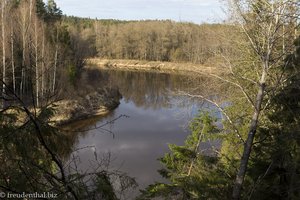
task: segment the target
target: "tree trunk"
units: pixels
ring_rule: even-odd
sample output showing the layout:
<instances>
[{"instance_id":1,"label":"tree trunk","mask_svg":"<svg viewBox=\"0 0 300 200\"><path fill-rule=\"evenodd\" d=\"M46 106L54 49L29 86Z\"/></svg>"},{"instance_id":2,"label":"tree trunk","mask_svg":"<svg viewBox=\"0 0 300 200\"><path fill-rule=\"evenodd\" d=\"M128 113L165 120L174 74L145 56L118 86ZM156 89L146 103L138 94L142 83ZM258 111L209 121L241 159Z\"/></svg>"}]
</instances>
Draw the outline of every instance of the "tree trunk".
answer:
<instances>
[{"instance_id":1,"label":"tree trunk","mask_svg":"<svg viewBox=\"0 0 300 200\"><path fill-rule=\"evenodd\" d=\"M267 73L266 72L267 67L264 67L264 70L263 70L257 95L256 100L255 108L250 125L250 126L247 139L244 145L244 148L242 157L240 163L240 167L237 174L236 179L234 183L232 198L234 200L239 200L241 196L242 187L246 173L251 151L258 124L259 116L260 116L261 106L263 101L265 89L265 82Z\"/></svg>"},{"instance_id":2,"label":"tree trunk","mask_svg":"<svg viewBox=\"0 0 300 200\"><path fill-rule=\"evenodd\" d=\"M52 92L54 95L56 83L56 74L57 66L58 52L58 46L56 43L55 52L55 57L54 66L53 79Z\"/></svg>"},{"instance_id":3,"label":"tree trunk","mask_svg":"<svg viewBox=\"0 0 300 200\"><path fill-rule=\"evenodd\" d=\"M26 23L27 21L27 13L25 12L23 13L23 17L22 38L23 42L22 43L22 63L21 78L20 91L21 95L25 94L26 92L27 81L26 83L27 78L26 75L27 77L26 54L26 42L27 31L30 30L31 25L32 13L32 9L33 5L32 0L30 0L29 9L28 27ZM30 54L30 49L28 51ZM29 65L30 67L30 64Z\"/></svg>"},{"instance_id":4,"label":"tree trunk","mask_svg":"<svg viewBox=\"0 0 300 200\"><path fill-rule=\"evenodd\" d=\"M35 73L36 90L36 106L39 107L39 78L38 61L38 43L37 26L37 18L35 21L35 28L34 26L35 34L35 71L36 75Z\"/></svg>"},{"instance_id":5,"label":"tree trunk","mask_svg":"<svg viewBox=\"0 0 300 200\"><path fill-rule=\"evenodd\" d=\"M25 25L23 25L22 36L22 64L21 75L20 90L20 94L22 97L24 88L25 80L25 57L26 49L25 36L26 38L25 31Z\"/></svg>"},{"instance_id":6,"label":"tree trunk","mask_svg":"<svg viewBox=\"0 0 300 200\"><path fill-rule=\"evenodd\" d=\"M22 63L21 76L20 89L20 93L21 97L25 92L23 91L25 91L26 71L26 13L24 13L22 17L23 17L22 22Z\"/></svg>"},{"instance_id":7,"label":"tree trunk","mask_svg":"<svg viewBox=\"0 0 300 200\"><path fill-rule=\"evenodd\" d=\"M285 33L286 29L285 31L285 23L284 25L285 21L282 26L282 30L283 28L282 33L283 31L282 36L282 49L283 53L282 51L283 55L287 55L284 53L286 53L286 49L285 38L286 34ZM283 61L285 58L286 57L283 57Z\"/></svg>"},{"instance_id":8,"label":"tree trunk","mask_svg":"<svg viewBox=\"0 0 300 200\"><path fill-rule=\"evenodd\" d=\"M33 4L32 0L30 0L30 4L29 13L29 25L31 22L32 12L32 8Z\"/></svg>"},{"instance_id":9,"label":"tree trunk","mask_svg":"<svg viewBox=\"0 0 300 200\"><path fill-rule=\"evenodd\" d=\"M11 23L11 62L12 68L13 88L14 93L16 93L16 86L15 71L14 56L14 41L13 34L14 30L13 27L13 23Z\"/></svg>"},{"instance_id":10,"label":"tree trunk","mask_svg":"<svg viewBox=\"0 0 300 200\"><path fill-rule=\"evenodd\" d=\"M205 126L204 124L203 127L200 134L199 134L196 147L194 151L196 156L195 158L193 158L191 163L189 167L187 176L190 176L192 169L194 165L194 163L197 157L200 145L203 133Z\"/></svg>"},{"instance_id":11,"label":"tree trunk","mask_svg":"<svg viewBox=\"0 0 300 200\"><path fill-rule=\"evenodd\" d=\"M41 95L43 100L44 96L44 76L45 62L44 58L45 54L44 56L45 52L45 41L44 28L44 24L42 24L42 53L41 51L42 56L41 71Z\"/></svg>"},{"instance_id":12,"label":"tree trunk","mask_svg":"<svg viewBox=\"0 0 300 200\"><path fill-rule=\"evenodd\" d=\"M56 83L56 73L57 69L58 55L58 31L57 29L56 36L56 40L55 51L54 66L53 79L52 92L54 95Z\"/></svg>"},{"instance_id":13,"label":"tree trunk","mask_svg":"<svg viewBox=\"0 0 300 200\"><path fill-rule=\"evenodd\" d=\"M3 83L2 88L2 96L5 96L6 86L5 87L6 79L6 60L5 43L5 30L4 17L5 7L6 1L4 0L2 2L1 10L2 10L1 14L1 18L2 34L2 65L3 69L2 73L3 73L2 79ZM2 107L3 106L4 108L4 105L5 101L3 97Z\"/></svg>"}]
</instances>

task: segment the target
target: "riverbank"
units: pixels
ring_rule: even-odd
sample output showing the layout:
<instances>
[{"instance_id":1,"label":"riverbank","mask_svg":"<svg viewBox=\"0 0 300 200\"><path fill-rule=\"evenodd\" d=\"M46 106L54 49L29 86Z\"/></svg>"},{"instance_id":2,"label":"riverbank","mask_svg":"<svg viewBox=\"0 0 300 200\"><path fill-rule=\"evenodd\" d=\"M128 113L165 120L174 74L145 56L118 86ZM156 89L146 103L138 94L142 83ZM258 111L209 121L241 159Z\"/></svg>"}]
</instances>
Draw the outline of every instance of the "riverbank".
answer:
<instances>
[{"instance_id":1,"label":"riverbank","mask_svg":"<svg viewBox=\"0 0 300 200\"><path fill-rule=\"evenodd\" d=\"M55 112L54 116L49 120L52 124L60 126L60 125L64 125L92 117L105 115L113 110L120 104L120 100L122 96L117 88L106 88L102 89L97 89L93 92L73 100L62 100L54 103L51 107L54 108Z\"/></svg>"},{"instance_id":2,"label":"riverbank","mask_svg":"<svg viewBox=\"0 0 300 200\"><path fill-rule=\"evenodd\" d=\"M178 72L189 73L213 74L219 74L224 73L224 69L219 68L221 67L213 66L215 67L198 64L188 63L163 62L157 61L130 60L116 59L89 58L86 62L88 66L97 66L98 68L109 69L135 70L151 71L155 71L171 73L173 72L178 73Z\"/></svg>"},{"instance_id":3,"label":"riverbank","mask_svg":"<svg viewBox=\"0 0 300 200\"><path fill-rule=\"evenodd\" d=\"M104 87L105 88L98 89L83 96L74 96L73 99L64 99L56 101L46 107L49 109L53 109L53 115L48 119L48 123L54 126L60 126L65 125L76 122L81 120L99 116L103 116L109 113L119 106L122 96L120 93L118 88L114 88ZM29 120L28 115L21 107L8 107L3 113L9 116L17 115L16 125L20 125L26 123L27 120ZM39 108L34 108L30 106L26 108L34 115L39 116L42 110ZM10 121L12 122L10 118L6 117L3 121Z\"/></svg>"}]
</instances>

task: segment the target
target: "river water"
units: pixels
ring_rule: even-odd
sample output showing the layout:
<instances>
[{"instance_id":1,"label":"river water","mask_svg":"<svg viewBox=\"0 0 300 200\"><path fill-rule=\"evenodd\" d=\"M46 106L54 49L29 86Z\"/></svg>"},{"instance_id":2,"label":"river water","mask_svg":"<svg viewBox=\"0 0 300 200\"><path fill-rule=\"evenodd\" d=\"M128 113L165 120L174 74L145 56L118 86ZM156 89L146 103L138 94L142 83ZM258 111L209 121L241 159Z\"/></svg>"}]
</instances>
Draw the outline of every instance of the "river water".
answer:
<instances>
[{"instance_id":1,"label":"river water","mask_svg":"<svg viewBox=\"0 0 300 200\"><path fill-rule=\"evenodd\" d=\"M90 71L87 75L93 84L101 86L105 85L118 87L123 97L119 106L112 112L106 116L100 117L78 122L74 125L74 129L79 126L85 130L78 134L74 149L78 150L72 154L79 158L78 167L84 171L87 171L95 166L96 160L100 160L109 157L109 169L119 170L127 173L129 176L134 177L139 185L139 189L143 189L148 185L158 181L166 182L157 171L163 167L157 159L160 158L169 151L168 144L172 144L183 145L185 139L189 133L188 128L188 123L199 110L209 109L214 111L214 108L198 99L194 99L185 95L178 95L182 93L195 94L199 93L203 94L211 92L210 84L207 78L182 75L152 72L143 72L108 70ZM117 118L119 119L100 128L95 128Z\"/></svg>"}]
</instances>

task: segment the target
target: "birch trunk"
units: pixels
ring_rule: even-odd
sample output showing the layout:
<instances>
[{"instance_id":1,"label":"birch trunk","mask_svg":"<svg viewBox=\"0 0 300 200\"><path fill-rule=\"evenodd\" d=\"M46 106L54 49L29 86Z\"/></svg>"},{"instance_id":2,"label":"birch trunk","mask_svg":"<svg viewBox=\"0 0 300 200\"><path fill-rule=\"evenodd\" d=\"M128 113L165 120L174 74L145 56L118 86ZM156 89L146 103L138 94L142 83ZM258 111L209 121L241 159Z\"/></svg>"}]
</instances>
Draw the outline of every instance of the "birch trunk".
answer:
<instances>
[{"instance_id":1,"label":"birch trunk","mask_svg":"<svg viewBox=\"0 0 300 200\"><path fill-rule=\"evenodd\" d=\"M11 24L11 60L12 70L13 86L13 90L15 94L16 92L16 84L15 75L15 71L14 56L14 42L13 33L14 31L12 23Z\"/></svg>"},{"instance_id":2,"label":"birch trunk","mask_svg":"<svg viewBox=\"0 0 300 200\"><path fill-rule=\"evenodd\" d=\"M39 78L38 61L38 42L37 25L37 18L35 21L35 28L34 26L35 34L35 71L36 75L35 73L36 90L36 106L39 107Z\"/></svg>"},{"instance_id":3,"label":"birch trunk","mask_svg":"<svg viewBox=\"0 0 300 200\"><path fill-rule=\"evenodd\" d=\"M25 54L26 52L26 40L25 29L22 35L22 62L21 77L20 90L20 94L23 95L24 93L25 83L25 79L26 73L25 75L26 60L25 62L26 58Z\"/></svg>"},{"instance_id":4,"label":"birch trunk","mask_svg":"<svg viewBox=\"0 0 300 200\"><path fill-rule=\"evenodd\" d=\"M3 69L2 74L3 72L2 77L3 84L2 87L2 95L5 96L6 88L5 89L6 77L6 60L5 43L5 29L4 16L6 0L2 0L1 11L2 9L1 16L2 21L1 19L2 33L2 65ZM2 106L4 107L5 101L3 98Z\"/></svg>"},{"instance_id":5,"label":"birch trunk","mask_svg":"<svg viewBox=\"0 0 300 200\"><path fill-rule=\"evenodd\" d=\"M257 128L262 104L264 96L265 88L266 75L267 75L266 71L267 67L265 65L262 73L259 87L257 95L256 100L254 111L250 125L250 127L248 133L247 139L244 145L244 149L242 157L240 163L240 167L238 171L234 185L232 197L233 200L239 200L241 195L242 187L247 169L249 159L252 148L253 143Z\"/></svg>"},{"instance_id":6,"label":"birch trunk","mask_svg":"<svg viewBox=\"0 0 300 200\"><path fill-rule=\"evenodd\" d=\"M58 31L57 29L56 36L56 40L55 51L54 66L53 79L52 92L54 95L56 84L56 74L57 68L58 52Z\"/></svg>"},{"instance_id":7,"label":"birch trunk","mask_svg":"<svg viewBox=\"0 0 300 200\"><path fill-rule=\"evenodd\" d=\"M44 73L45 65L44 55L45 53L45 40L44 29L44 25L42 25L42 53L41 51L42 56L41 71L41 96L43 100L44 94L44 75L45 71Z\"/></svg>"},{"instance_id":8,"label":"birch trunk","mask_svg":"<svg viewBox=\"0 0 300 200\"><path fill-rule=\"evenodd\" d=\"M27 12L26 8L23 8L22 14L22 61L21 78L20 89L20 93L21 97L25 92L26 78L26 44L26 37L28 28L26 22L27 22L26 17L27 19Z\"/></svg>"}]
</instances>

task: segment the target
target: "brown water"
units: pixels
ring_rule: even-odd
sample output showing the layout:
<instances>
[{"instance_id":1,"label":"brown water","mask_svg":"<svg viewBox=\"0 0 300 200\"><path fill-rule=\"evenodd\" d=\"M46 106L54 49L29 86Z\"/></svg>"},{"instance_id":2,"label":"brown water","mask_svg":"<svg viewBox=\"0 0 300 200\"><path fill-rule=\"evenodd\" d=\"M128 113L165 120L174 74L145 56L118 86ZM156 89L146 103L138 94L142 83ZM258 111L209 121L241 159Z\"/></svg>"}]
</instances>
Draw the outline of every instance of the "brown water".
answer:
<instances>
[{"instance_id":1,"label":"brown water","mask_svg":"<svg viewBox=\"0 0 300 200\"><path fill-rule=\"evenodd\" d=\"M78 134L75 149L81 149L74 153L80 160L78 167L83 170L88 170L95 166L95 159L98 159L104 155L110 155L110 169L116 169L128 173L129 176L135 177L140 189L144 188L150 184L159 181L164 181L157 172L162 166L157 159L163 156L168 150L168 144L175 144L179 145L183 144L188 132L187 125L194 115L201 109L215 110L213 107L202 102L198 99L193 99L186 96L178 95L178 91L188 92L190 94L194 94L199 93L203 94L212 93L210 86L210 82L205 78L201 77L194 77L176 74L170 74L150 72L137 72L105 70L100 72L92 71L87 74L88 78L94 80L92 84L118 86L123 97L118 108L108 115L104 117L90 119L76 123L76 125L90 130ZM99 129L93 129L122 115L125 115L129 117L122 117L114 122Z\"/></svg>"}]
</instances>

